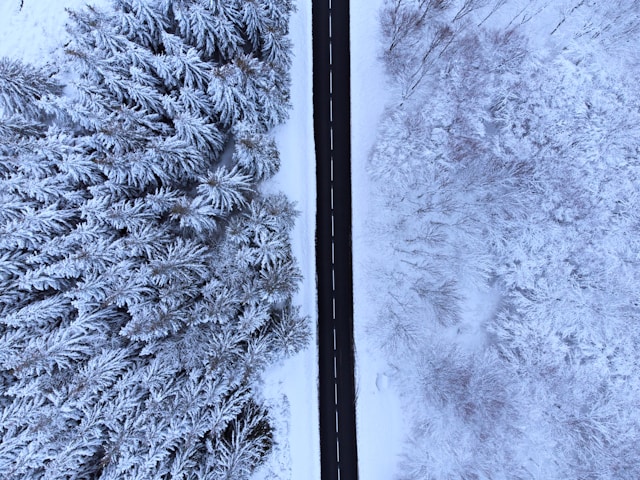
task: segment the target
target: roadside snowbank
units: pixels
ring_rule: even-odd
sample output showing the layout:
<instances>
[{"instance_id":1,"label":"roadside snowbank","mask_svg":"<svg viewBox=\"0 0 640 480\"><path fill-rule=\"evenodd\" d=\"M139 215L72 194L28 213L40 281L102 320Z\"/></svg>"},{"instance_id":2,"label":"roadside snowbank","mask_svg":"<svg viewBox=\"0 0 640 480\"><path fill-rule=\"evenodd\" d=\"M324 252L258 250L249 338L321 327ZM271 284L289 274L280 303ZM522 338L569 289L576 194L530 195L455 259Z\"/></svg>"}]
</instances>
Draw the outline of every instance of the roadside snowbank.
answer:
<instances>
[{"instance_id":1,"label":"roadside snowbank","mask_svg":"<svg viewBox=\"0 0 640 480\"><path fill-rule=\"evenodd\" d=\"M354 278L354 331L356 355L357 422L359 474L363 480L386 480L393 478L405 435L406 428L399 396L389 381L395 374L377 347L374 333L368 327L377 311L376 292L371 291L370 272L369 267L377 253L370 248L368 219L376 214L371 209L371 186L366 168L371 149L376 139L380 119L391 96L382 64L378 57L380 51L379 16L383 0L351 0L351 79L352 121L353 266Z\"/></svg>"},{"instance_id":2,"label":"roadside snowbank","mask_svg":"<svg viewBox=\"0 0 640 480\"><path fill-rule=\"evenodd\" d=\"M316 201L315 153L313 132L312 84L311 2L297 2L297 8L290 21L290 37L293 43L293 57L291 95L292 108L289 121L276 129L275 133L281 157L281 170L266 188L276 191L284 191L289 199L294 201L300 214L293 232L292 246L293 252L304 277L300 290L294 302L301 307L301 312L310 318L311 338L307 349L265 373L264 394L274 413L280 413L280 418L274 421L280 430L276 432L276 447L271 461L256 473L254 480L294 480L299 479L320 480L319 432L317 379L318 373L316 337L317 306L315 264L315 223Z\"/></svg>"}]
</instances>

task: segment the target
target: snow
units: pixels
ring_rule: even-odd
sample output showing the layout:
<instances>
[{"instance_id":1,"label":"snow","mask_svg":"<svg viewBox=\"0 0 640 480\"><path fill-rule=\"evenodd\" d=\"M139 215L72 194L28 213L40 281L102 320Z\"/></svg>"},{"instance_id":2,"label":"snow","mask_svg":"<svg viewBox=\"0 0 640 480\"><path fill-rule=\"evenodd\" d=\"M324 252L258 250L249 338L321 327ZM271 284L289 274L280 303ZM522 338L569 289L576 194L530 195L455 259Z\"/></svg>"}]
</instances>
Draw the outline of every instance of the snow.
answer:
<instances>
[{"instance_id":1,"label":"snow","mask_svg":"<svg viewBox=\"0 0 640 480\"><path fill-rule=\"evenodd\" d=\"M378 58L380 47L378 13L384 0L351 0L351 55L352 151L353 257L354 291L354 331L356 354L357 422L359 478L370 480L387 480L393 478L405 436L406 426L400 398L392 383L394 372L376 346L375 333L368 328L376 313L375 292L369 290L369 266L377 255L369 246L368 238L369 233L367 219L372 218L369 176L366 167L371 149L375 141L379 123L386 105L391 95L381 63Z\"/></svg>"},{"instance_id":2,"label":"snow","mask_svg":"<svg viewBox=\"0 0 640 480\"><path fill-rule=\"evenodd\" d=\"M316 338L317 304L315 266L315 222L316 200L315 151L313 135L311 15L311 2L299 1L290 21L290 37L293 43L293 55L290 118L285 124L277 128L275 134L281 157L281 169L267 188L284 191L291 200L295 201L300 214L292 235L293 252L304 277L302 287L294 300L311 322L311 336L308 348L266 373L264 395L273 410L280 412L280 418L276 420L279 430L275 434L277 445L272 459L254 476L254 480L273 480L320 479L320 469L318 399L317 389L318 369Z\"/></svg>"},{"instance_id":3,"label":"snow","mask_svg":"<svg viewBox=\"0 0 640 480\"><path fill-rule=\"evenodd\" d=\"M88 2L84 0L58 0L54 1L34 0L1 0L0 5L0 56L8 56L32 63L40 64L54 61L55 57L60 54L60 47L65 41L67 37L65 26L68 17L66 9L81 9ZM107 7L107 0L93 0L90 5Z\"/></svg>"},{"instance_id":4,"label":"snow","mask_svg":"<svg viewBox=\"0 0 640 480\"><path fill-rule=\"evenodd\" d=\"M450 415L445 408L419 396L425 397L423 389L415 388L422 382L436 392L450 381L455 387L455 381L464 375L451 375L451 380L443 381L424 375L421 363L399 357L386 357L385 353L392 342L384 343L385 335L379 331L392 323L390 316L382 317L384 297L397 293L399 308L413 313L420 312L421 304L412 305L402 301L411 299L407 286L408 282L396 281L406 292L395 289L394 280L406 278L409 269L403 268L402 261L411 259L411 251L400 250L402 239L389 228L388 217L399 216L397 210L389 210L386 217L384 211L376 206L385 194L377 191L386 189L384 184L371 182L367 169L372 146L376 143L377 127L385 117L385 105L392 105L395 90L385 82L381 62L377 57L380 51L378 36L378 13L383 1L367 2L363 0L352 0L352 127L353 211L355 331L358 395L357 403L360 476L368 479L395 479L399 473L399 459L406 474L403 478L451 478L465 475L461 472L469 471L480 472L484 467L488 477L506 478L510 475L517 475L511 467L516 464L531 474L531 478L567 478L579 475L580 468L588 469L593 466L577 466L563 456L572 448L565 448L562 434L571 439L575 432L570 428L562 431L561 415L548 407L552 391L558 412L571 411L580 402L587 406L592 401L585 392L590 392L590 385L597 384L599 377L613 392L617 385L605 366L600 372L594 365L581 366L584 362L575 360L575 368L563 378L565 368L561 360L557 384L552 384L551 375L546 371L537 378L544 380L537 385L524 378L523 370L510 370L511 363L497 360L495 344L499 341L506 343L496 332L496 321L505 310L509 298L504 293L504 289L486 284L491 280L481 281L475 275L468 275L465 262L471 265L482 265L481 256L475 253L471 239L467 242L464 232L452 231L454 236L459 236L462 245L468 245L468 250L464 247L459 250L459 256L451 256L450 264L445 267L456 279L460 295L461 318L451 327L437 326L429 332L415 357L423 356L428 362L431 355L444 366L450 365L445 361L449 351L460 355L459 364L463 370L472 372L480 381L477 386L485 382L486 394L478 387L463 394L466 399L479 395L474 401L483 409L492 396L505 399L522 413L522 419L512 423L524 433L521 437L502 427L498 422L489 422L487 430L492 432L488 436L483 432L481 441L476 442L465 421L458 422L455 415ZM607 44L585 40L587 27L591 28L587 21L592 14L598 21L598 16L618 14L614 6L611 11L590 10L592 6L573 12L572 7L579 2L536 0L528 0L523 2L514 1L496 13L486 25L505 27L518 25L518 31L527 41L527 45L539 63L558 57L568 64L565 73L561 62L549 68L549 84L562 84L553 102L549 102L543 114L557 115L560 121L550 122L552 126L571 121L569 115L564 115L563 98L568 98L567 105L574 101L581 105L581 96L577 93L582 85L596 85L604 91L612 90L625 91L625 87L614 83L584 82L579 75L599 77L605 73L612 78L625 69L625 62L635 62L638 56L625 53L632 45L637 45L637 36L630 40L626 34L609 35ZM569 308L558 303L549 307L554 319L564 321L563 328L575 321L574 329L581 335L589 336L584 348L588 350L593 342L625 344L634 335L615 333L606 334L606 340L595 340L600 334L597 330L604 327L598 326L591 338L589 314L584 314L586 305L598 304L597 293L591 298L585 298L590 294L579 293ZM587 243L582 229L571 239L567 233L573 228L562 227L563 234L558 234L558 239L553 239L554 230L537 235L534 231L537 227L535 216L521 221L532 226L523 233L524 242L547 241L560 245L566 240L566 244L578 245L582 242ZM602 273L597 273L598 266L594 265L589 271L597 283L598 275L613 281L610 276L619 262L615 257L618 253L606 253L606 259L598 260L599 253L595 249L586 251L584 259L576 263L586 265L593 255L593 262L602 261ZM607 166L607 162L616 163L614 154L604 145L617 140L600 140L597 133L593 148L595 161L591 159L594 169L615 169ZM526 325L528 329L540 328L539 336L551 346L540 347L541 353L537 358L544 358L548 354L550 366L554 354L564 347L554 345L550 339L557 333L547 334L543 327ZM620 413L615 413L616 421L611 421L611 432L618 427L636 435L637 429L633 421L619 420ZM402 143L406 138L392 133L386 137L400 138L397 149L390 151L406 158L412 156L411 145L407 146ZM615 468L608 463L608 455L616 456L615 446L605 454L593 456L602 462L601 471L612 473ZM579 225L588 225L576 220L576 215L562 208L557 218L558 224L575 222ZM432 108L451 109L450 103L443 101L433 101L423 108L426 117L433 114ZM596 193L597 189L608 189L607 184L595 173L593 183L601 186L593 188L594 198L606 198L606 194ZM557 285L563 285L563 271L555 273L549 261L540 271L547 271L550 277L557 278ZM395 198L383 205L388 208L400 205L400 200L411 195L399 190ZM400 219L396 218L396 224L408 230L413 227L401 224L408 218L406 225L418 224L415 220L416 216L407 215ZM544 325L545 315L541 307L534 302L532 308L536 312L526 318L536 320L536 315L541 317L540 325ZM623 403L625 398L633 398L628 394L615 391L606 401ZM378 241L380 236L384 237L384 246L389 247L388 251L393 252L395 247L405 255L394 256L385 254ZM577 449L579 455L589 456L585 452L599 442L594 441L592 446L587 441ZM613 99L603 101L603 119L609 119L607 108L616 104ZM531 282L532 290L538 288L544 293L545 282ZM620 478L620 472L616 471L610 476L591 474L601 478ZM525 339L519 351L526 351L533 342ZM532 255L525 260L533 264L544 255ZM607 213L600 217L593 215L593 221L598 222L610 218ZM493 456L496 463L492 466L481 459ZM576 390L569 395L558 385L567 382L567 391ZM598 223L594 223L594 231L608 228ZM618 359L621 363L634 355L626 354ZM628 129L626 133L627 139L631 139L635 130ZM611 53L619 51L625 54L613 59ZM613 244L609 252L623 252ZM380 155L380 162L384 163L390 155ZM604 310L613 307L614 301L608 301ZM421 152L415 156L422 159L429 156ZM499 446L495 454L491 452L492 444ZM611 434L621 446L625 440L618 441L619 436ZM439 92L431 90L429 94L436 98ZM407 127L403 132L409 135L414 132ZM615 318L615 313L607 312L607 318ZM584 363L593 362L592 358L585 356ZM554 182L549 181L549 191L553 191ZM597 22L593 28L597 31L602 25ZM632 410L627 407L620 407L620 412ZM623 47L617 44L620 39L625 39ZM598 92L594 92L589 98L598 98ZM492 278L496 284L500 284L500 278ZM546 87L541 81L540 88L543 92ZM532 127L541 131L546 131L544 127ZM486 12L480 12L478 18L483 18ZM611 25L618 26L620 17ZM394 166L401 162L395 157ZM526 74L524 69L520 72L525 79ZM623 474L624 478L638 477ZM562 26L552 35L557 25ZM559 251L563 250L554 246L552 250ZM566 13L567 21L561 24ZM448 373L456 373L450 367ZM609 194L611 199L619 196ZM621 283L632 284L633 280ZM585 385L579 384L587 378ZM461 195L468 195L463 189ZM484 240L477 243L484 246ZM530 275L523 269L522 274ZM575 475L567 475L571 471Z\"/></svg>"},{"instance_id":5,"label":"snow","mask_svg":"<svg viewBox=\"0 0 640 480\"><path fill-rule=\"evenodd\" d=\"M444 338L452 344L456 344L466 351L470 352L475 351L481 351L486 344L487 340L487 333L484 326L496 312L500 303L501 297L501 293L497 287L488 287L484 288L478 287L474 282L469 281L462 283L461 290L465 292L466 297L462 305L461 318L459 324L450 327Z\"/></svg>"}]
</instances>

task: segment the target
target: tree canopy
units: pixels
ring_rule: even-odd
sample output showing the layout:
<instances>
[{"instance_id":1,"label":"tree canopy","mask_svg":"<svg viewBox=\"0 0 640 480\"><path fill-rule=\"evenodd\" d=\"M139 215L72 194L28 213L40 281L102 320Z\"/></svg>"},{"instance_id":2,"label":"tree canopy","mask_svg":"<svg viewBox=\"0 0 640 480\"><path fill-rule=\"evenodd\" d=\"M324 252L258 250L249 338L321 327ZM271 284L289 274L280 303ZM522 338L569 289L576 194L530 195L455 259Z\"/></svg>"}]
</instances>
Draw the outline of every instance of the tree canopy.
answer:
<instances>
[{"instance_id":1,"label":"tree canopy","mask_svg":"<svg viewBox=\"0 0 640 480\"><path fill-rule=\"evenodd\" d=\"M152 478L245 479L270 450L273 440L268 411L255 395L254 386L265 366L305 345L308 325L291 301L301 279L288 242L296 211L284 196L261 194L260 183L279 169L279 156L269 130L287 117L290 55L288 21L292 6L287 0L192 0L174 1L114 0L113 9L70 12L70 42L65 46L68 62L42 70L7 59L0 60L0 324L0 468L3 478L147 479Z\"/></svg>"}]
</instances>

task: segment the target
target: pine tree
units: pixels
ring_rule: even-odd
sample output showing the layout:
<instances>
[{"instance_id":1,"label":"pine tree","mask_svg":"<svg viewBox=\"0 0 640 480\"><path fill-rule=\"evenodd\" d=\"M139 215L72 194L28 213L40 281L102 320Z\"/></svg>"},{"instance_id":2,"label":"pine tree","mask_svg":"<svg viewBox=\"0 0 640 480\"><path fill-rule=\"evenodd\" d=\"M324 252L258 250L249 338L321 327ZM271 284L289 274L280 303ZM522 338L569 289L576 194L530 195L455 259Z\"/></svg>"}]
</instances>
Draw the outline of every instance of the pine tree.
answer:
<instances>
[{"instance_id":1,"label":"pine tree","mask_svg":"<svg viewBox=\"0 0 640 480\"><path fill-rule=\"evenodd\" d=\"M60 87L43 72L36 70L35 68L17 61L6 58L0 58L0 107L6 116L13 114L19 114L33 118L42 113L42 107L38 105L39 101L45 99L47 95L53 95L60 92Z\"/></svg>"},{"instance_id":2,"label":"pine tree","mask_svg":"<svg viewBox=\"0 0 640 480\"><path fill-rule=\"evenodd\" d=\"M5 132L0 147L0 372L0 470L6 478L247 478L268 453L273 442L269 416L255 393L255 382L266 365L305 346L308 322L291 303L300 278L288 240L296 212L285 197L259 195L259 183L278 168L278 153L266 130L286 117L289 47L284 37L291 5L256 0L249 5L234 1L175 1L117 0L108 12L92 8L72 14L67 63L60 72L73 72L66 97L55 81L35 69L7 60L0 61L0 132ZM244 150L226 155L240 144Z\"/></svg>"}]
</instances>

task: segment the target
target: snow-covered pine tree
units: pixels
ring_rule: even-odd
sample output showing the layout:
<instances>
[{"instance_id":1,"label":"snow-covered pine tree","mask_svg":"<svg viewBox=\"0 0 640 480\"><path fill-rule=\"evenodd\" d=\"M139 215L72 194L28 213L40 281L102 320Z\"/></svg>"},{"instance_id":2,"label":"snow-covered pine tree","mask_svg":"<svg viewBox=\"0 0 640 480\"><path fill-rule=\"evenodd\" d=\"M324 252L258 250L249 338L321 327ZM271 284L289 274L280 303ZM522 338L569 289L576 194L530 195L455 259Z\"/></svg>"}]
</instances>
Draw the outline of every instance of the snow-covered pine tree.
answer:
<instances>
[{"instance_id":1,"label":"snow-covered pine tree","mask_svg":"<svg viewBox=\"0 0 640 480\"><path fill-rule=\"evenodd\" d=\"M260 181L271 177L279 170L280 164L279 154L274 139L266 134L261 133L250 125L240 123L235 126L234 139L234 162L245 172L253 177L255 181Z\"/></svg>"},{"instance_id":2,"label":"snow-covered pine tree","mask_svg":"<svg viewBox=\"0 0 640 480\"><path fill-rule=\"evenodd\" d=\"M18 61L6 58L0 58L0 105L5 117L12 114L20 114L28 117L32 117L42 113L42 106L38 103L48 95L60 92L60 86L44 72Z\"/></svg>"},{"instance_id":3,"label":"snow-covered pine tree","mask_svg":"<svg viewBox=\"0 0 640 480\"><path fill-rule=\"evenodd\" d=\"M286 35L290 3L257 0L249 6L233 0L183 1L118 0L111 11L73 12L67 66L60 67L74 79L65 97L54 83L30 68L8 62L4 71L20 68L26 85L15 85L8 74L0 90L4 100L1 128L8 133L0 146L0 230L0 411L0 470L4 478L193 478L246 478L272 447L272 434L267 413L254 394L254 383L266 364L305 345L307 323L290 301L299 281L288 238L296 212L282 195L266 196L259 193L259 183L277 170L277 152L267 129L286 117L289 53ZM252 151L222 156L249 137ZM42 112L54 112L44 125ZM44 81L38 93L30 87ZM242 134L233 126L242 120Z\"/></svg>"}]
</instances>

